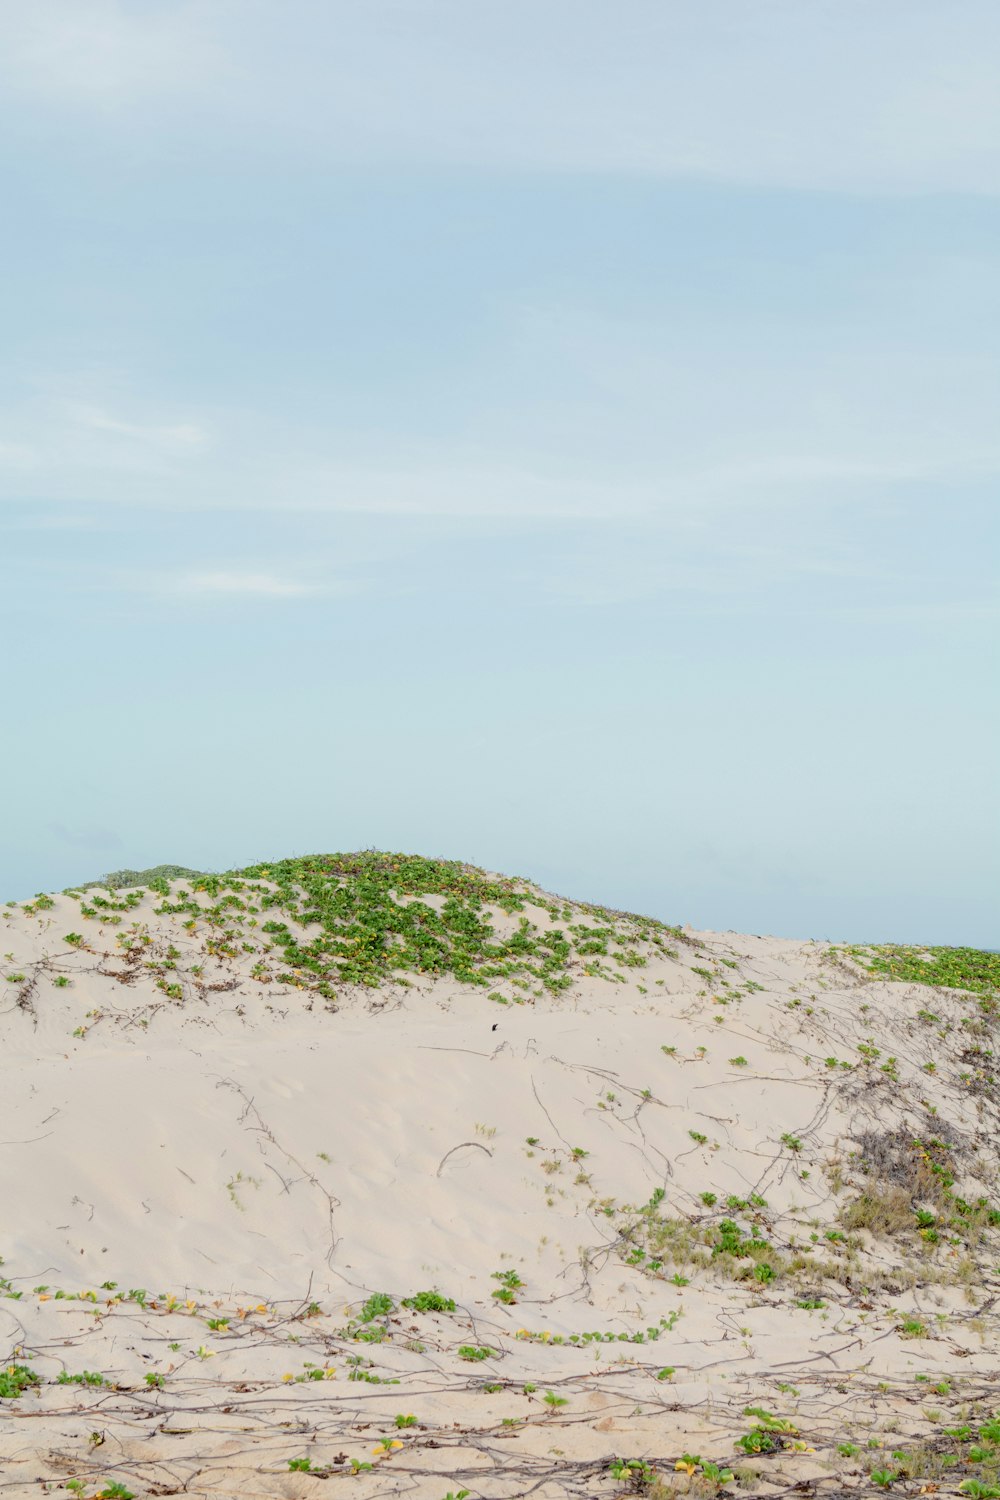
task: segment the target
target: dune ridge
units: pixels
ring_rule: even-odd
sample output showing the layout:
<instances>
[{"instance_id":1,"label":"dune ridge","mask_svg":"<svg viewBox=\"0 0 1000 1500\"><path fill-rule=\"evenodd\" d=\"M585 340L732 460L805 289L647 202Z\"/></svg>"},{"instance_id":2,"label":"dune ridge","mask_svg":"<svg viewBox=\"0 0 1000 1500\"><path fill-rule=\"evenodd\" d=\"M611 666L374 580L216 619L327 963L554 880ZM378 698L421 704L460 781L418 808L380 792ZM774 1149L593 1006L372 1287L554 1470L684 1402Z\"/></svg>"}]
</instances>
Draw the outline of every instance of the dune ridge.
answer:
<instances>
[{"instance_id":1,"label":"dune ridge","mask_svg":"<svg viewBox=\"0 0 1000 1500\"><path fill-rule=\"evenodd\" d=\"M545 893L528 881L418 856L365 851L264 863L216 876L165 866L6 906L2 911L3 1229L0 1235L0 1494L275 1496L451 1496L920 1493L1000 1495L997 1295L1000 1290L1000 1087L996 1058L1000 958L972 951L843 945L694 930Z\"/></svg>"}]
</instances>

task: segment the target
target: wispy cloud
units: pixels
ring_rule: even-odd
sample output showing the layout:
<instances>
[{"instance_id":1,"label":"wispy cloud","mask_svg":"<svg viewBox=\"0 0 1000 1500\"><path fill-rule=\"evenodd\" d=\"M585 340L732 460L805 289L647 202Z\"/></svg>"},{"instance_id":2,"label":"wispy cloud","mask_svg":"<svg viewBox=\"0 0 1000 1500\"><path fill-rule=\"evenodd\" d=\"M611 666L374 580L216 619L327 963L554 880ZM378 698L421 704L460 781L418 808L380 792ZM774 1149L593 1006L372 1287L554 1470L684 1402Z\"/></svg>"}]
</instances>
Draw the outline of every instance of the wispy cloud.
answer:
<instances>
[{"instance_id":1,"label":"wispy cloud","mask_svg":"<svg viewBox=\"0 0 1000 1500\"><path fill-rule=\"evenodd\" d=\"M130 5L121 0L10 0L3 13L3 74L13 97L38 100L61 109L81 106L111 114L133 104L147 111L152 99L176 97L181 92L226 76L231 64L213 21L227 9L217 0L169 0L155 7Z\"/></svg>"},{"instance_id":2,"label":"wispy cloud","mask_svg":"<svg viewBox=\"0 0 1000 1500\"><path fill-rule=\"evenodd\" d=\"M836 492L842 505L878 487L977 481L1000 472L1000 447L993 420L1000 370L984 360L871 358L866 350L834 363L818 359L806 383L783 365L742 351L729 356L721 383L718 362L693 350L684 360L657 352L641 330L583 319L566 341L519 351L519 362L572 359L578 387L561 395L559 444L554 449L547 429L552 398L508 408L505 428L482 438L475 451L407 450L406 438L390 438L397 458L339 459L340 433L269 426L269 414L213 412L213 423L152 413L150 400L133 397L133 410L57 392L9 411L3 424L29 439L12 449L6 489L10 497L187 509L298 510L362 515L524 521L648 518L714 506L772 506ZM599 412L586 370L613 370L610 402L627 401L628 450L608 452L608 437L623 420L614 410Z\"/></svg>"},{"instance_id":3,"label":"wispy cloud","mask_svg":"<svg viewBox=\"0 0 1000 1500\"><path fill-rule=\"evenodd\" d=\"M571 472L554 473L498 459L469 465L456 456L450 464L416 460L412 466L395 468L322 465L290 471L295 481L288 487L298 505L338 512L421 517L538 519L546 520L598 518L648 512L655 507L655 488L626 482L613 484Z\"/></svg>"},{"instance_id":4,"label":"wispy cloud","mask_svg":"<svg viewBox=\"0 0 1000 1500\"><path fill-rule=\"evenodd\" d=\"M326 0L283 0L282 5L221 0L165 0L154 7L115 0L6 0L1 69L14 100L119 121L128 111L147 140L201 126L201 108L211 104L212 141L294 141L303 152L341 161L463 164L489 168L699 179L833 191L1000 193L1000 12L992 0L966 0L960 14L935 0L883 0L877 5L779 0L734 6L675 0L549 0L471 6L467 0Z\"/></svg>"},{"instance_id":5,"label":"wispy cloud","mask_svg":"<svg viewBox=\"0 0 1000 1500\"><path fill-rule=\"evenodd\" d=\"M151 424L126 421L103 410L86 404L71 403L68 414L78 426L94 431L112 433L122 437L160 446L188 448L201 446L208 441L208 433L204 428L193 423L171 424Z\"/></svg>"},{"instance_id":6,"label":"wispy cloud","mask_svg":"<svg viewBox=\"0 0 1000 1500\"><path fill-rule=\"evenodd\" d=\"M213 444L210 426L175 406L136 396L140 383L117 372L75 375L26 375L13 389L0 414L0 500L82 501L88 506L108 500L142 504L145 498L151 502L211 460ZM126 396L118 388L131 386Z\"/></svg>"},{"instance_id":7,"label":"wispy cloud","mask_svg":"<svg viewBox=\"0 0 1000 1500\"><path fill-rule=\"evenodd\" d=\"M219 597L295 598L326 591L315 585L265 572L205 571L176 574L161 580L161 587L169 591L207 597Z\"/></svg>"}]
</instances>

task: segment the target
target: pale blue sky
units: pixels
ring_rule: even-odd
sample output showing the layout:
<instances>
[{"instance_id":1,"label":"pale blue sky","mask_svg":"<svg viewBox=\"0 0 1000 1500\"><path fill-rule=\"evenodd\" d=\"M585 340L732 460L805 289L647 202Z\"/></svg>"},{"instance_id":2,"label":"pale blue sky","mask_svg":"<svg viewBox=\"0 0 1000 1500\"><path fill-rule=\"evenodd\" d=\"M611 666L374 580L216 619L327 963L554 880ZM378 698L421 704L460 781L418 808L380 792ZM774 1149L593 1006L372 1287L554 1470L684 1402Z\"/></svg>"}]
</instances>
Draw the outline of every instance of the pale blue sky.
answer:
<instances>
[{"instance_id":1,"label":"pale blue sky","mask_svg":"<svg viewBox=\"0 0 1000 1500\"><path fill-rule=\"evenodd\" d=\"M7 0L0 12L0 167L3 173L0 425L5 804L0 897L23 897L113 868L172 860L217 869L263 856L375 845L457 857L536 878L558 890L715 928L998 946L997 494L1000 469L1000 7L987 0L228 0Z\"/></svg>"}]
</instances>

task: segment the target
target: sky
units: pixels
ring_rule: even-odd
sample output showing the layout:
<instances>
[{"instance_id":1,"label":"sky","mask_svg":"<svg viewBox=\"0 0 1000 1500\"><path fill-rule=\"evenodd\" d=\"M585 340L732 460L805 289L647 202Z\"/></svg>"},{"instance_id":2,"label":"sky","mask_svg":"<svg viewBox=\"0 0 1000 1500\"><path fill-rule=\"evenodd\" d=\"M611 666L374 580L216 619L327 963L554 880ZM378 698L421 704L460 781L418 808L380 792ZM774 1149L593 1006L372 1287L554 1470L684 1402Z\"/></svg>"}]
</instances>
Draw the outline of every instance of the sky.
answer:
<instances>
[{"instance_id":1,"label":"sky","mask_svg":"<svg viewBox=\"0 0 1000 1500\"><path fill-rule=\"evenodd\" d=\"M461 859L538 880L549 889L707 928L806 937L1000 947L997 669L1000 445L1000 8L986 0L246 0L6 0L0 11L0 525L4 799L0 899L19 899L121 868L173 862L215 870L282 855L376 847Z\"/></svg>"}]
</instances>

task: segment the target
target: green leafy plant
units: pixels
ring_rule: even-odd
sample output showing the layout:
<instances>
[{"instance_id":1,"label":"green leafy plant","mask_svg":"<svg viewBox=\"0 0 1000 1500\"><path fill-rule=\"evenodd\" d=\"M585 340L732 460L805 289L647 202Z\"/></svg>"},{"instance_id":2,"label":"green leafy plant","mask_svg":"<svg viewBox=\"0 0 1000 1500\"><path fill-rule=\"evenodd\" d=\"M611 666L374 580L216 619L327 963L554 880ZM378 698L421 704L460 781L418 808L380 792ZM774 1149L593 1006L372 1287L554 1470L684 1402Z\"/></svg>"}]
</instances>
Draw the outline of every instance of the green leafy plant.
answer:
<instances>
[{"instance_id":1,"label":"green leafy plant","mask_svg":"<svg viewBox=\"0 0 1000 1500\"><path fill-rule=\"evenodd\" d=\"M358 1315L358 1322L365 1324L372 1322L376 1317L389 1316L395 1309L395 1305L391 1296L386 1293L373 1293L364 1303Z\"/></svg>"},{"instance_id":2,"label":"green leafy plant","mask_svg":"<svg viewBox=\"0 0 1000 1500\"><path fill-rule=\"evenodd\" d=\"M18 1399L26 1389L40 1384L40 1377L28 1366L17 1362L5 1367L0 1367L0 1399Z\"/></svg>"},{"instance_id":3,"label":"green leafy plant","mask_svg":"<svg viewBox=\"0 0 1000 1500\"><path fill-rule=\"evenodd\" d=\"M645 1459L614 1459L609 1466L609 1473L614 1479L626 1484L634 1491L640 1491L651 1485L654 1478L654 1470Z\"/></svg>"},{"instance_id":4,"label":"green leafy plant","mask_svg":"<svg viewBox=\"0 0 1000 1500\"><path fill-rule=\"evenodd\" d=\"M492 1272L493 1279L500 1281L502 1286L492 1292L491 1296L507 1305L512 1305L517 1302L516 1291L523 1287L524 1283L516 1271L511 1269Z\"/></svg>"},{"instance_id":5,"label":"green leafy plant","mask_svg":"<svg viewBox=\"0 0 1000 1500\"><path fill-rule=\"evenodd\" d=\"M888 1489L899 1476L898 1470L892 1469L884 1469L880 1468L871 1470L870 1477L872 1482L882 1489Z\"/></svg>"},{"instance_id":6,"label":"green leafy plant","mask_svg":"<svg viewBox=\"0 0 1000 1500\"><path fill-rule=\"evenodd\" d=\"M408 1298L401 1299L401 1306L413 1311L428 1312L454 1312L456 1308L455 1300L443 1296L435 1291L421 1291Z\"/></svg>"},{"instance_id":7,"label":"green leafy plant","mask_svg":"<svg viewBox=\"0 0 1000 1500\"><path fill-rule=\"evenodd\" d=\"M775 1452L781 1447L780 1439L770 1432L760 1428L755 1428L737 1439L736 1446L742 1449L747 1455Z\"/></svg>"}]
</instances>

